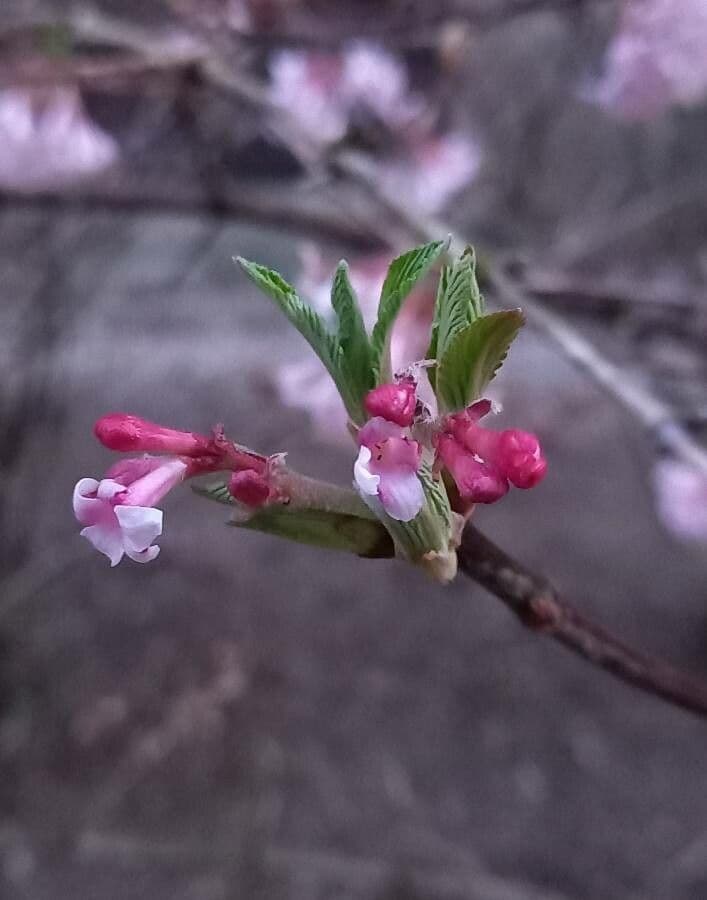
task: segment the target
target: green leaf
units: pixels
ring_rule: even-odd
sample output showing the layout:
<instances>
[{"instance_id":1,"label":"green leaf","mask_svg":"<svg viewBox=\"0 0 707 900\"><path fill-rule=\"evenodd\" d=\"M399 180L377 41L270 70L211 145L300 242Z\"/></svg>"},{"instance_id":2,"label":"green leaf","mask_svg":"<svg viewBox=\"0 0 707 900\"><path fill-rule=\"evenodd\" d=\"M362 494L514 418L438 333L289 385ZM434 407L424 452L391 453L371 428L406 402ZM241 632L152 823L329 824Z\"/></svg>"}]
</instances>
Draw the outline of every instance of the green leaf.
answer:
<instances>
[{"instance_id":1,"label":"green leaf","mask_svg":"<svg viewBox=\"0 0 707 900\"><path fill-rule=\"evenodd\" d=\"M274 300L290 321L310 345L327 369L339 387L341 379L340 361L341 349L335 336L329 332L322 317L307 304L300 299L295 289L276 272L262 265L237 257L236 260L243 270L260 289Z\"/></svg>"},{"instance_id":2,"label":"green leaf","mask_svg":"<svg viewBox=\"0 0 707 900\"><path fill-rule=\"evenodd\" d=\"M398 257L391 263L382 289L377 320L372 333L373 362L380 384L390 379L389 341L392 329L403 302L413 289L448 246L448 240L432 242L418 247Z\"/></svg>"},{"instance_id":3,"label":"green leaf","mask_svg":"<svg viewBox=\"0 0 707 900\"><path fill-rule=\"evenodd\" d=\"M338 318L338 332L337 336L343 359L343 369L347 392L350 396L351 406L349 413L355 424L359 425L363 423L366 417L363 408L363 397L375 384L371 347L355 293L348 276L348 267L345 261L341 261L337 268L331 291L331 301Z\"/></svg>"},{"instance_id":4,"label":"green leaf","mask_svg":"<svg viewBox=\"0 0 707 900\"><path fill-rule=\"evenodd\" d=\"M484 304L475 275L475 253L469 245L458 260L443 269L439 280L429 346L427 352L427 359L440 360L455 334L483 314ZM436 384L436 371L432 368L427 374L434 390Z\"/></svg>"},{"instance_id":5,"label":"green leaf","mask_svg":"<svg viewBox=\"0 0 707 900\"><path fill-rule=\"evenodd\" d=\"M313 508L307 509L291 509L286 506L274 504L245 514L236 513L229 524L266 533L298 542L319 547L350 552L369 558L389 557L393 555L393 546L390 537L379 521L342 513Z\"/></svg>"},{"instance_id":6,"label":"green leaf","mask_svg":"<svg viewBox=\"0 0 707 900\"><path fill-rule=\"evenodd\" d=\"M511 344L524 322L520 309L503 311L480 317L456 333L450 341L438 364L436 390L442 413L461 410L480 397L504 360Z\"/></svg>"},{"instance_id":7,"label":"green leaf","mask_svg":"<svg viewBox=\"0 0 707 900\"><path fill-rule=\"evenodd\" d=\"M473 249L468 246L461 257L447 271L443 283L443 290L440 303L436 353L438 360L443 357L450 342L457 333L482 315L483 311L483 302L475 276L475 258Z\"/></svg>"}]
</instances>

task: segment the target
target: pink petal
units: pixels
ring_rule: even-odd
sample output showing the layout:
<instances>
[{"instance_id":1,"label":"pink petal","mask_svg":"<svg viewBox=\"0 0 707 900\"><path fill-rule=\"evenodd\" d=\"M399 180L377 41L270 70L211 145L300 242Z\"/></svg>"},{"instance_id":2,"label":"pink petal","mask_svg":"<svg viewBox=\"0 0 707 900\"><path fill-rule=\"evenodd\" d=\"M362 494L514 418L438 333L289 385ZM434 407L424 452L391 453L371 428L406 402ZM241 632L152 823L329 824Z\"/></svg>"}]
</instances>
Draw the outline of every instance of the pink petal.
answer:
<instances>
[{"instance_id":1,"label":"pink petal","mask_svg":"<svg viewBox=\"0 0 707 900\"><path fill-rule=\"evenodd\" d=\"M415 472L403 470L388 473L380 478L379 495L384 508L390 517L399 521L407 522L415 518L424 504L424 493L422 485Z\"/></svg>"},{"instance_id":2,"label":"pink petal","mask_svg":"<svg viewBox=\"0 0 707 900\"><path fill-rule=\"evenodd\" d=\"M406 437L391 437L371 447L372 459L370 465L371 471L381 475L398 471L416 472L420 464L421 449L418 442Z\"/></svg>"},{"instance_id":3,"label":"pink petal","mask_svg":"<svg viewBox=\"0 0 707 900\"><path fill-rule=\"evenodd\" d=\"M358 439L359 445L371 447L376 444L393 437L401 438L405 435L405 431L402 427L379 416L369 420L358 432Z\"/></svg>"},{"instance_id":4,"label":"pink petal","mask_svg":"<svg viewBox=\"0 0 707 900\"><path fill-rule=\"evenodd\" d=\"M186 463L176 458L163 458L162 464L132 483L120 501L122 505L152 507L157 503L177 484L183 480L188 468Z\"/></svg>"},{"instance_id":5,"label":"pink petal","mask_svg":"<svg viewBox=\"0 0 707 900\"><path fill-rule=\"evenodd\" d=\"M84 537L100 552L107 556L110 560L112 567L116 566L122 559L124 552L123 542L120 529L117 520L113 519L113 524L97 524L86 527L79 533Z\"/></svg>"},{"instance_id":6,"label":"pink petal","mask_svg":"<svg viewBox=\"0 0 707 900\"><path fill-rule=\"evenodd\" d=\"M110 478L103 478L99 484L97 490L97 497L103 501L111 501L119 494L126 492L126 486Z\"/></svg>"}]
</instances>

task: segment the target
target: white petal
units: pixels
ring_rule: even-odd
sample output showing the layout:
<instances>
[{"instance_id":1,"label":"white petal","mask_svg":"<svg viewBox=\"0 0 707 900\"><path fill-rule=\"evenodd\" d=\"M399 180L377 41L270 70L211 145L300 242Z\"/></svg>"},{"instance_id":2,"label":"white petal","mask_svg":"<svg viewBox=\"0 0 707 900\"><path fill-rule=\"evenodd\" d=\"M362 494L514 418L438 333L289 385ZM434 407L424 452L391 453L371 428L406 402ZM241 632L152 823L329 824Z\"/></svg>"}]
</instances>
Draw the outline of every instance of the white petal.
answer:
<instances>
[{"instance_id":1,"label":"white petal","mask_svg":"<svg viewBox=\"0 0 707 900\"><path fill-rule=\"evenodd\" d=\"M88 496L95 493L100 482L92 478L82 478L77 483L74 489L73 496L73 510L76 517L79 522L84 525L88 525L95 522L99 514L103 503L95 497Z\"/></svg>"},{"instance_id":2,"label":"white petal","mask_svg":"<svg viewBox=\"0 0 707 900\"><path fill-rule=\"evenodd\" d=\"M370 473L369 466L371 459L371 452L369 448L365 446L361 446L356 460L354 466L354 481L356 486L361 494L374 496L378 493L380 482L380 476Z\"/></svg>"},{"instance_id":3,"label":"white petal","mask_svg":"<svg viewBox=\"0 0 707 900\"><path fill-rule=\"evenodd\" d=\"M146 563L155 559L158 555L160 551L160 547L156 545L148 547L145 551L137 552L126 548L126 553L131 560L140 563Z\"/></svg>"},{"instance_id":4,"label":"white petal","mask_svg":"<svg viewBox=\"0 0 707 900\"><path fill-rule=\"evenodd\" d=\"M149 548L152 543L162 532L163 514L161 510L149 507L128 506L119 504L113 509L121 529L126 552L131 551L139 553Z\"/></svg>"},{"instance_id":5,"label":"white petal","mask_svg":"<svg viewBox=\"0 0 707 900\"><path fill-rule=\"evenodd\" d=\"M408 470L388 473L381 479L379 490L380 498L386 511L391 518L405 522L412 520L420 511L424 503L424 493L422 485L416 474Z\"/></svg>"},{"instance_id":6,"label":"white petal","mask_svg":"<svg viewBox=\"0 0 707 900\"><path fill-rule=\"evenodd\" d=\"M85 537L98 551L104 554L110 559L112 567L117 565L121 560L124 553L123 542L121 532L117 522L112 525L108 524L98 524L89 526L85 528L80 532L81 536Z\"/></svg>"}]
</instances>

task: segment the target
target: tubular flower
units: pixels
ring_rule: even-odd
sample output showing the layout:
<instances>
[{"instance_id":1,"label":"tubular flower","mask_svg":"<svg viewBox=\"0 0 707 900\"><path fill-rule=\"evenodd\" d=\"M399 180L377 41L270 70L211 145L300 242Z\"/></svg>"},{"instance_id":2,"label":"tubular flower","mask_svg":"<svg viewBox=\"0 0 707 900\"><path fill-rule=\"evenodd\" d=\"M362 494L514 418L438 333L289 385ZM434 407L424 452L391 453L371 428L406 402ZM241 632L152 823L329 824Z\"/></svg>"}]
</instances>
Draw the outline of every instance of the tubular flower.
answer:
<instances>
[{"instance_id":1,"label":"tubular flower","mask_svg":"<svg viewBox=\"0 0 707 900\"><path fill-rule=\"evenodd\" d=\"M399 521L409 522L420 512L425 500L422 485L417 475L421 460L421 448L418 442L412 439L400 425L378 416L369 420L359 431L358 438L360 449L354 468L354 483L365 501L369 502L376 498L390 517Z\"/></svg>"},{"instance_id":2,"label":"tubular flower","mask_svg":"<svg viewBox=\"0 0 707 900\"><path fill-rule=\"evenodd\" d=\"M437 439L438 460L449 470L457 485L462 499L482 503L494 502L507 493L509 481L518 488L527 489L535 486L541 481L547 471L547 464L536 435L516 429L494 432L480 425L478 420L491 411L491 401L480 400L460 413L449 416L442 422L443 432Z\"/></svg>"},{"instance_id":3,"label":"tubular flower","mask_svg":"<svg viewBox=\"0 0 707 900\"><path fill-rule=\"evenodd\" d=\"M169 491L187 476L189 463L177 457L147 457L123 460L111 468L103 479L83 478L76 484L73 496L73 507L76 518L84 527L81 533L94 547L109 558L112 566L116 566L125 555L138 562L144 563L155 559L160 548L152 543L162 532L163 513L155 506Z\"/></svg>"}]
</instances>

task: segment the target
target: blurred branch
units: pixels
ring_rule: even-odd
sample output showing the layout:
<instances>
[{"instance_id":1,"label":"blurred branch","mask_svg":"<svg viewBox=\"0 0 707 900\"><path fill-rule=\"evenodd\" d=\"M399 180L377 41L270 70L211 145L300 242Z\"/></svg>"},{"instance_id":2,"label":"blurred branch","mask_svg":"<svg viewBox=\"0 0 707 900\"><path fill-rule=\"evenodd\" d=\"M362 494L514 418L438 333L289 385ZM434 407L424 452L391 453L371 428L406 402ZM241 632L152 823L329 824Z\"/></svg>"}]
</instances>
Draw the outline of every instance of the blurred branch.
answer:
<instances>
[{"instance_id":1,"label":"blurred branch","mask_svg":"<svg viewBox=\"0 0 707 900\"><path fill-rule=\"evenodd\" d=\"M316 195L304 184L284 184L250 180L246 183L233 178L213 179L206 187L196 178L137 177L126 171L119 171L93 182L85 182L75 188L54 188L28 193L8 191L0 191L0 202L10 202L15 207L28 206L44 208L77 209L104 209L119 212L153 213L158 211L193 213L201 212L216 218L242 219L260 224L288 228L330 241L338 240L363 250L379 244L369 229L370 206L354 195L341 206L341 191L335 203L326 195Z\"/></svg>"},{"instance_id":2,"label":"blurred branch","mask_svg":"<svg viewBox=\"0 0 707 900\"><path fill-rule=\"evenodd\" d=\"M621 680L702 717L707 717L707 684L681 672L660 659L640 653L617 639L603 628L589 621L559 596L554 588L546 579L531 572L514 560L471 525L466 525L458 555L460 569L502 601L525 626L548 635L595 666L602 668Z\"/></svg>"}]
</instances>

